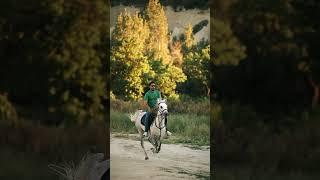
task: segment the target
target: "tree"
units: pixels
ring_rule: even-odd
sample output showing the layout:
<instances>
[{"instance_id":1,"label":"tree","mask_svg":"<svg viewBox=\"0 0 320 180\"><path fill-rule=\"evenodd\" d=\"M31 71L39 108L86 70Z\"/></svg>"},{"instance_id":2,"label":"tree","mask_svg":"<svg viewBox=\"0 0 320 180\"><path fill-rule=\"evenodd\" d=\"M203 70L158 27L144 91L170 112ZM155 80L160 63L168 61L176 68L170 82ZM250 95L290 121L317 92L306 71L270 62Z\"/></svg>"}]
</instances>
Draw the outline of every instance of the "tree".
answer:
<instances>
[{"instance_id":1,"label":"tree","mask_svg":"<svg viewBox=\"0 0 320 180\"><path fill-rule=\"evenodd\" d=\"M189 49L193 46L195 42L194 41L193 30L191 24L189 23L187 27L184 29L186 29L184 35L185 42L185 46L186 48L184 49Z\"/></svg>"},{"instance_id":2,"label":"tree","mask_svg":"<svg viewBox=\"0 0 320 180\"><path fill-rule=\"evenodd\" d=\"M143 80L148 72L152 77L152 72L150 69L147 58L144 54L145 47L145 43L149 33L148 26L142 18L138 13L132 16L125 11L124 13L119 15L115 29L112 35L111 63L111 77L112 89L113 93L117 96L123 97L126 99L136 99L140 98L143 92Z\"/></svg>"},{"instance_id":3,"label":"tree","mask_svg":"<svg viewBox=\"0 0 320 180\"><path fill-rule=\"evenodd\" d=\"M246 57L245 52L245 46L241 45L239 41L233 33L230 26L228 24L221 21L217 19L214 19L213 26L213 32L215 32L211 39L213 43L214 47L213 56L213 61L214 65L218 66L219 65L238 65L240 61L244 59Z\"/></svg>"},{"instance_id":4,"label":"tree","mask_svg":"<svg viewBox=\"0 0 320 180\"><path fill-rule=\"evenodd\" d=\"M8 92L8 97L14 104L29 105L32 103L42 106L46 105L47 101L48 62L46 58L48 51L46 38L47 36L47 25L51 23L51 16L48 7L36 0L23 0L18 3L8 0L3 0L0 9L0 57L1 61L0 70L0 92Z\"/></svg>"},{"instance_id":5,"label":"tree","mask_svg":"<svg viewBox=\"0 0 320 180\"><path fill-rule=\"evenodd\" d=\"M146 10L145 15L148 25L150 32L149 36L147 40L147 48L148 61L150 65L152 70L156 74L152 75L149 75L149 78L156 80L157 84L164 95L170 97L175 98L179 97L178 96L175 91L178 82L183 82L187 79L182 70L179 66L181 63L181 52L179 49L179 44L174 44L171 52L173 56L173 58L170 55L169 48L168 24L166 15L163 8L159 2L159 0L149 0ZM175 60L173 66L173 59Z\"/></svg>"},{"instance_id":6,"label":"tree","mask_svg":"<svg viewBox=\"0 0 320 180\"><path fill-rule=\"evenodd\" d=\"M53 18L53 24L49 25L51 31L48 37L50 52L47 56L51 63L49 67L52 67L49 73L49 79L50 111L55 112L64 113L63 117L71 122L75 122L81 124L94 120L102 120L104 116L103 111L102 100L105 96L105 73L102 64L102 53L106 53L100 48L104 36L106 36L106 15L107 11L104 1L97 1L81 0L79 1L56 1L49 4Z\"/></svg>"},{"instance_id":7,"label":"tree","mask_svg":"<svg viewBox=\"0 0 320 180\"><path fill-rule=\"evenodd\" d=\"M187 79L181 68L179 68L173 65L166 65L164 64L160 61L155 60L150 62L152 68L155 73L154 78L152 78L156 81L157 85L164 96L175 99L179 97L177 93L175 92L177 85L177 83L181 83L185 81Z\"/></svg>"},{"instance_id":8,"label":"tree","mask_svg":"<svg viewBox=\"0 0 320 180\"><path fill-rule=\"evenodd\" d=\"M150 0L146 12L144 12L146 20L145 20L137 13L132 16L125 12L119 15L115 29L112 35L111 70L112 69L111 75L112 85L113 83L112 91L116 96L121 97L127 100L133 99L134 100L140 99L144 90L143 88L151 80L155 80L165 96L172 97L178 97L175 91L177 83L185 81L186 78L179 66L182 62L181 47L177 44L173 44L171 52L176 62L173 65L169 51L169 45L168 26L166 17L163 8L157 0Z\"/></svg>"},{"instance_id":9,"label":"tree","mask_svg":"<svg viewBox=\"0 0 320 180\"><path fill-rule=\"evenodd\" d=\"M194 89L203 90L199 92L202 94L195 94L198 95L209 95L210 91L210 85L209 87L210 77L210 45L207 45L205 48L199 49L196 51L190 51L186 56L184 60L183 67L183 72L187 75L188 79L186 83L188 84L188 83L193 85L193 91ZM188 88L192 89L191 87Z\"/></svg>"},{"instance_id":10,"label":"tree","mask_svg":"<svg viewBox=\"0 0 320 180\"><path fill-rule=\"evenodd\" d=\"M229 24L218 19L213 19L211 23L211 28L215 33L211 36L211 40L213 47L212 57L211 61L210 66L213 67L213 71L211 79L211 83L214 96L224 93L225 94L229 94L234 93L231 91L237 91L234 89L240 89L234 82L233 78L236 76L234 72L229 74L228 69L232 69L236 66L238 66L241 61L246 58L245 47L238 39L233 32Z\"/></svg>"},{"instance_id":11,"label":"tree","mask_svg":"<svg viewBox=\"0 0 320 180\"><path fill-rule=\"evenodd\" d=\"M146 19L150 30L150 34L148 39L147 42L147 51L150 57L150 59L162 60L164 64L168 64L172 63L168 47L169 46L169 42L168 25L167 18L166 16L163 8L159 2L159 0L149 0L149 2L147 6L145 14L146 14Z\"/></svg>"},{"instance_id":12,"label":"tree","mask_svg":"<svg viewBox=\"0 0 320 180\"><path fill-rule=\"evenodd\" d=\"M317 16L310 12L318 13L317 5L313 1L303 2L298 0L294 1L287 0L281 1L259 1L259 3L248 0L235 3L232 12L232 22L235 33L239 38L247 47L247 60L244 66L246 76L249 77L247 81L250 88L246 92L250 92L250 96L260 104L267 104L282 105L281 108L286 107L290 104L295 106L301 104L297 99L302 100L309 97L301 97L298 92L298 88L297 84L301 76L307 76L312 83L308 86L313 86L313 91L317 92L317 84L315 80L316 76L312 75L317 69L317 59L312 49L318 46L312 42L318 37L316 27L318 23ZM313 73L301 73L301 68L305 63Z\"/></svg>"},{"instance_id":13,"label":"tree","mask_svg":"<svg viewBox=\"0 0 320 180\"><path fill-rule=\"evenodd\" d=\"M183 62L182 45L181 41L177 40L175 41L174 41L170 47L171 53L172 62L174 66L181 68L181 66Z\"/></svg>"}]
</instances>

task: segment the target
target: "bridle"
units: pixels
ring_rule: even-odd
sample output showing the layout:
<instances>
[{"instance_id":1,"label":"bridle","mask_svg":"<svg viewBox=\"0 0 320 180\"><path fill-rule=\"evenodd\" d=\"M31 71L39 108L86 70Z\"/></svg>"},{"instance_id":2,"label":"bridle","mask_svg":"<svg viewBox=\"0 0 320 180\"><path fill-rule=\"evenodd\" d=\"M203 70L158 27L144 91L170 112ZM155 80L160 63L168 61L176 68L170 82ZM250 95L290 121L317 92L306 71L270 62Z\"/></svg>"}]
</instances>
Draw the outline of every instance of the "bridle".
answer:
<instances>
[{"instance_id":1,"label":"bridle","mask_svg":"<svg viewBox=\"0 0 320 180\"><path fill-rule=\"evenodd\" d=\"M158 112L157 117L159 113L160 115L159 126L158 126L156 121L155 120L155 125L159 130L160 128L160 134L161 136L161 131L165 126L166 125L161 126L162 123L165 118L164 112L167 111L167 108L163 109L160 109L159 107L161 103L165 103L164 102L159 102L158 105L157 109L158 107Z\"/></svg>"}]
</instances>

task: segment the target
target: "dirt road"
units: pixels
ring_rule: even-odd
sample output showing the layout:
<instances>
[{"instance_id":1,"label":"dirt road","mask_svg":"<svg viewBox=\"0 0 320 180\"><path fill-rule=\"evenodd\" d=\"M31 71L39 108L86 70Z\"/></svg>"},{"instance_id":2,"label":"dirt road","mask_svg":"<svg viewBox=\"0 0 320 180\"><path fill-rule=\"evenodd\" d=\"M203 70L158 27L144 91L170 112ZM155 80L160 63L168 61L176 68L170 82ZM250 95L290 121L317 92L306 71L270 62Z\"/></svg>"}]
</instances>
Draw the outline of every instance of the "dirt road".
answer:
<instances>
[{"instance_id":1,"label":"dirt road","mask_svg":"<svg viewBox=\"0 0 320 180\"><path fill-rule=\"evenodd\" d=\"M164 179L168 180L183 179L209 179L210 173L210 150L207 148L203 150L192 149L178 144L162 144L161 151L157 154L153 154L150 149L152 146L146 139L145 146L150 160L144 160L144 154L139 141L129 138L119 138L112 135L111 138L111 143L110 150L111 160L110 171L112 180L121 180L128 179L132 180L153 179L157 180Z\"/></svg>"}]
</instances>

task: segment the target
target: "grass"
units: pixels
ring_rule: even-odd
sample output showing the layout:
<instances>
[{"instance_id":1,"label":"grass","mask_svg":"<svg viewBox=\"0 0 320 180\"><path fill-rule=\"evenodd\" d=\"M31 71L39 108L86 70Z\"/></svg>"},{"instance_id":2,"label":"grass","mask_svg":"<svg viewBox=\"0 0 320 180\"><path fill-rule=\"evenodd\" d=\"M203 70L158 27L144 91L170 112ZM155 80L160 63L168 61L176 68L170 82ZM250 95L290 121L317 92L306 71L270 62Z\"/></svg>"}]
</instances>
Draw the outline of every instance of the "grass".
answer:
<instances>
[{"instance_id":1,"label":"grass","mask_svg":"<svg viewBox=\"0 0 320 180\"><path fill-rule=\"evenodd\" d=\"M209 116L202 115L184 114L173 114L175 115L170 115L168 118L168 126L170 131L171 131L178 137L177 142L190 144L202 146L200 145L209 145L210 141L210 121Z\"/></svg>"},{"instance_id":2,"label":"grass","mask_svg":"<svg viewBox=\"0 0 320 180\"><path fill-rule=\"evenodd\" d=\"M164 142L171 143L183 143L201 146L205 145L209 145L210 141L210 120L208 115L184 114L170 114L168 118L168 124L169 130L175 135L164 141ZM133 123L129 120L128 114L116 111L111 109L111 131L113 132L130 134L131 133L138 133Z\"/></svg>"},{"instance_id":3,"label":"grass","mask_svg":"<svg viewBox=\"0 0 320 180\"><path fill-rule=\"evenodd\" d=\"M110 128L111 132L128 133L128 134L133 133L137 133L137 129L135 128L134 123L130 121L128 113L124 113L112 110L110 112Z\"/></svg>"}]
</instances>

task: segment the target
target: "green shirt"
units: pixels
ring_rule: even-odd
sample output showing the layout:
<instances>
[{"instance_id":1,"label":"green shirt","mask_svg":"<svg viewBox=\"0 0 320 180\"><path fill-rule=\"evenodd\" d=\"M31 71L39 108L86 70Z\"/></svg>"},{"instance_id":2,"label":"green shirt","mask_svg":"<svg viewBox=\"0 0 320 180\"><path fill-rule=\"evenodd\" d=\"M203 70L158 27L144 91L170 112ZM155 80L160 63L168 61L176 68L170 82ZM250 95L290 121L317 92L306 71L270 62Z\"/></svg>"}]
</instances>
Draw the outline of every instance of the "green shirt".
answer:
<instances>
[{"instance_id":1,"label":"green shirt","mask_svg":"<svg viewBox=\"0 0 320 180\"><path fill-rule=\"evenodd\" d=\"M150 108L154 108L156 105L158 97L159 98L161 98L160 92L157 90L155 90L153 91L150 90L145 94L144 99L145 100L147 101L148 105Z\"/></svg>"}]
</instances>

